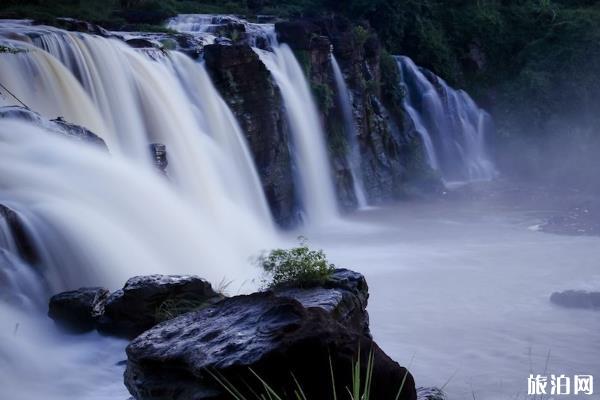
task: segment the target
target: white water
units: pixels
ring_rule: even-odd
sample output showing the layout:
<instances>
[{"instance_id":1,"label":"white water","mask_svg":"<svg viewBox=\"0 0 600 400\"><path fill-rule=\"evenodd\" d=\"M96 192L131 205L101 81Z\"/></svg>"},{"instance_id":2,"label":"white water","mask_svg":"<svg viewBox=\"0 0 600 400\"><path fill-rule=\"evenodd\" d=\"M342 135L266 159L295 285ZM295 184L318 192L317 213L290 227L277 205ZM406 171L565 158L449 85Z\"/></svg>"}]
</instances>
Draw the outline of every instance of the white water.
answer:
<instances>
[{"instance_id":1,"label":"white water","mask_svg":"<svg viewBox=\"0 0 600 400\"><path fill-rule=\"evenodd\" d=\"M339 65L334 55L331 53L331 62L337 89L339 103L341 107L345 131L348 140L349 150L347 156L347 160L352 175L354 192L359 208L364 208L368 206L368 203L364 188L361 167L361 159L360 150L358 146L357 131L352 110L352 102L350 93Z\"/></svg>"},{"instance_id":2,"label":"white water","mask_svg":"<svg viewBox=\"0 0 600 400\"><path fill-rule=\"evenodd\" d=\"M310 88L301 67L289 46L277 42L273 25L252 24L231 16L222 16L228 19L236 20L245 24L246 30L254 43L258 35L270 42L273 51L266 51L255 48L257 54L271 73L281 92L286 109L287 118L291 127L292 135L292 155L296 165L295 172L302 199L304 213L307 220L317 224L327 223L335 219L338 213L333 181L323 129ZM178 31L202 34L212 29L214 20L204 15L181 15L171 20L167 26Z\"/></svg>"},{"instance_id":3,"label":"white water","mask_svg":"<svg viewBox=\"0 0 600 400\"><path fill-rule=\"evenodd\" d=\"M48 297L54 293L83 286L98 285L115 289L122 286L126 279L137 274L162 273L187 273L200 275L216 284L224 279L234 279L236 288L257 274L247 259L273 243L273 238L263 237L234 209L230 209L230 223L215 224L211 210L199 208L192 202L181 196L159 175L121 156L109 154L85 144L73 142L20 121L2 120L0 124L0 162L3 173L0 177L0 202L18 211L30 230L41 257L39 272L30 274L29 266L21 265L18 276L3 266L2 274L14 278L1 281L3 293L13 292L11 297L26 299L17 304L35 303L35 308L15 308L4 302L0 303L2 345L0 349L0 383L11 399L51 398L110 399L124 392L115 362L123 357L123 343L88 335L76 338L61 336L52 329L44 312ZM11 281L20 284L4 286Z\"/></svg>"},{"instance_id":4,"label":"white water","mask_svg":"<svg viewBox=\"0 0 600 400\"><path fill-rule=\"evenodd\" d=\"M284 44L274 45L273 52L269 52L256 49L257 53L277 83L282 95L293 135L292 139L293 153L297 169L298 181L307 219L312 223L320 224L329 222L334 219L338 213L330 165L325 140L325 135L319 119L315 103L302 69L288 45Z\"/></svg>"},{"instance_id":5,"label":"white water","mask_svg":"<svg viewBox=\"0 0 600 400\"><path fill-rule=\"evenodd\" d=\"M397 63L406 92L404 106L422 139L430 165L435 170L439 171L446 182L459 181L490 180L496 176L497 172L486 150L486 141L491 131L491 119L487 113L478 107L465 91L452 89L440 78L432 74L433 84L409 57L397 56Z\"/></svg>"},{"instance_id":6,"label":"white water","mask_svg":"<svg viewBox=\"0 0 600 400\"><path fill-rule=\"evenodd\" d=\"M271 219L264 194L242 133L230 112L206 76L203 66L176 52L155 61L115 39L107 39L90 35L71 33L44 27L28 27L16 24L1 27L0 32L20 31L42 35L33 41L49 52L28 46L26 52L15 54L0 54L0 80L18 97L34 110L52 118L60 116L87 127L105 139L112 153L124 154L152 168L148 148L150 142L166 143L169 159L169 175L184 193L195 201L199 207L212 209L216 221L230 219L230 208L235 207L245 210L246 219L259 230L271 228ZM14 104L15 100L6 97L0 104ZM75 77L79 78L81 87Z\"/></svg>"}]
</instances>

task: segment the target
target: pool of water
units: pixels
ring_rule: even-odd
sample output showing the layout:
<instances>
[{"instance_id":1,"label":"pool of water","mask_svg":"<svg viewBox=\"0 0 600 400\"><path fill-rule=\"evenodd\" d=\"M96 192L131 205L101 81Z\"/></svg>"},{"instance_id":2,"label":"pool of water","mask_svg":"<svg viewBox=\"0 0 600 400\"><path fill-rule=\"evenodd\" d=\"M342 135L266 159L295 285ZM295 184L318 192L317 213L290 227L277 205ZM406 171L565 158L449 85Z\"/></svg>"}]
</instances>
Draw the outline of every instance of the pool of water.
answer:
<instances>
[{"instance_id":1,"label":"pool of water","mask_svg":"<svg viewBox=\"0 0 600 400\"><path fill-rule=\"evenodd\" d=\"M451 202L406 203L358 212L348 217L343 225L307 234L314 246L322 247L337 265L356 269L366 275L370 288L369 314L374 337L387 353L404 365L409 365L419 386L443 386L451 399L501 399L526 398L528 374L593 374L600 380L600 312L563 309L549 303L549 296L553 291L600 288L600 238L553 235L532 230L539 221L540 210L493 205L482 202Z\"/></svg>"}]
</instances>

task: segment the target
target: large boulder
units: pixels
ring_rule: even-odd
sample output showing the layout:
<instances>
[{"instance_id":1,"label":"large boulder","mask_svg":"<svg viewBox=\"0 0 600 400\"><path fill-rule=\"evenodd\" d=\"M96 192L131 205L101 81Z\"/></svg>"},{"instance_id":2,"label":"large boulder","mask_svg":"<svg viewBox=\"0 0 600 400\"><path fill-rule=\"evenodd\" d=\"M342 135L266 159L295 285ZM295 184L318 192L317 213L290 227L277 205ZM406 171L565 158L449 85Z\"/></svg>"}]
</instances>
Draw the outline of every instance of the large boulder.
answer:
<instances>
[{"instance_id":1,"label":"large boulder","mask_svg":"<svg viewBox=\"0 0 600 400\"><path fill-rule=\"evenodd\" d=\"M123 288L111 294L105 303L103 313L98 322L98 330L103 333L132 338L149 329L160 322L176 315L212 304L222 299L222 295L216 293L208 282L196 276L174 275L151 275L134 277L128 280Z\"/></svg>"},{"instance_id":2,"label":"large boulder","mask_svg":"<svg viewBox=\"0 0 600 400\"><path fill-rule=\"evenodd\" d=\"M600 309L600 292L591 292L580 290L569 290L561 292L555 292L551 295L550 299L552 303L565 307L570 308L595 309Z\"/></svg>"},{"instance_id":3,"label":"large boulder","mask_svg":"<svg viewBox=\"0 0 600 400\"><path fill-rule=\"evenodd\" d=\"M366 309L369 295L367 282L362 274L346 269L336 269L330 278L321 286L310 288L285 288L276 290L275 295L282 297L289 297L299 301L305 308L318 307L329 313L336 320L348 328L370 335L369 326L369 317Z\"/></svg>"},{"instance_id":4,"label":"large boulder","mask_svg":"<svg viewBox=\"0 0 600 400\"><path fill-rule=\"evenodd\" d=\"M89 331L95 328L96 321L102 313L104 304L110 293L107 289L99 287L93 287L89 288L81 288L77 290L60 293L50 298L48 316L54 320L59 325L70 331L79 333Z\"/></svg>"},{"instance_id":5,"label":"large boulder","mask_svg":"<svg viewBox=\"0 0 600 400\"><path fill-rule=\"evenodd\" d=\"M158 325L137 337L127 348L127 368L125 374L125 383L132 395L138 400L175 400L228 399L227 388L234 388L247 398L256 398L252 393L267 394L263 381L282 398L294 398L299 385L307 399L331 399L334 389L339 399L347 396L347 388L352 387L352 369L360 355L360 367L363 383L366 376L369 354L373 357L371 397L377 399L394 399L402 386L402 393L396 398L404 400L416 399L414 380L409 372L391 359L367 336L336 321L328 312L318 307L305 307L298 301L269 292L243 296L236 296L199 311L188 313Z\"/></svg>"}]
</instances>

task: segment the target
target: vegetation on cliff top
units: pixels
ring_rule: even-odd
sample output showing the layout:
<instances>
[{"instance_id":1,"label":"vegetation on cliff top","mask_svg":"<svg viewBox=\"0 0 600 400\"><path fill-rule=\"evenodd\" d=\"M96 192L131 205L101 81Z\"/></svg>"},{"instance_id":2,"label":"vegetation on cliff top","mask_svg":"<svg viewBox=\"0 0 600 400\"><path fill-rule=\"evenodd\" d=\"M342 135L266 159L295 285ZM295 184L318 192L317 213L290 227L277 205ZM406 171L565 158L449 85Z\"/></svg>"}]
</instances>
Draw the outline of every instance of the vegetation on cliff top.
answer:
<instances>
[{"instance_id":1,"label":"vegetation on cliff top","mask_svg":"<svg viewBox=\"0 0 600 400\"><path fill-rule=\"evenodd\" d=\"M385 49L391 54L404 54L413 58L416 63L433 71L453 85L465 88L483 106L492 112L497 122L501 147L508 154L534 143L534 147L556 140L561 153L565 151L561 141L565 139L576 147L596 137L595 127L600 126L600 113L597 109L600 102L600 0L346 0L159 0L5 0L0 7L0 16L45 19L61 16L80 18L114 29L156 26L177 13L236 13L252 17L262 13L283 17L340 15L355 21L367 22L377 33ZM535 163L546 152L539 150L537 157L534 153L523 154L516 164L511 158L511 166L525 161ZM382 67L392 70L389 59L383 59ZM578 149L573 149L578 159Z\"/></svg>"}]
</instances>

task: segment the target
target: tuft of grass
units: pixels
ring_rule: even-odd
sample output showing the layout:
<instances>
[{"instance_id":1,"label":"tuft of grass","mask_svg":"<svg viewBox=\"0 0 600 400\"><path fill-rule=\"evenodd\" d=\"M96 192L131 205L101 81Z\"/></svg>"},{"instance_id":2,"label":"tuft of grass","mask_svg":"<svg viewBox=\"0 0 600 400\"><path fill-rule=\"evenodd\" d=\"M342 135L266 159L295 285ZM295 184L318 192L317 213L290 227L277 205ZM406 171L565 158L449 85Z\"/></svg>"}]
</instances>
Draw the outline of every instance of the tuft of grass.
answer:
<instances>
[{"instance_id":1,"label":"tuft of grass","mask_svg":"<svg viewBox=\"0 0 600 400\"><path fill-rule=\"evenodd\" d=\"M265 287L271 288L288 286L297 287L308 287L322 284L329 279L335 268L334 264L329 263L323 250L311 250L307 245L307 239L299 236L300 246L289 249L277 249L273 250L267 254L260 255L255 262L260 267L265 271L267 277L263 282Z\"/></svg>"},{"instance_id":2,"label":"tuft of grass","mask_svg":"<svg viewBox=\"0 0 600 400\"><path fill-rule=\"evenodd\" d=\"M202 309L210 305L211 303L205 301L201 301L182 298L172 298L164 301L156 308L155 315L155 319L160 322L172 319L185 313Z\"/></svg>"},{"instance_id":3,"label":"tuft of grass","mask_svg":"<svg viewBox=\"0 0 600 400\"><path fill-rule=\"evenodd\" d=\"M205 370L225 391L231 395L234 400L287 400L287 397L280 394L257 373L252 368L248 368L250 372L262 388L262 392L258 393L252 390L250 386L246 384L252 395L251 398L246 397L242 392L239 387L237 387L222 374L217 371ZM346 387L350 400L372 400L372 380L374 368L374 355L371 349L368 356L364 379L362 377L361 371L360 350L358 356L352 367L352 378L351 387ZM301 384L293 373L290 373L296 387L294 391L293 400L309 400ZM329 369L331 374L332 394L332 400L337 400L337 398L334 369L331 357L329 355ZM398 400L404 387L408 373L407 369L400 384L395 400Z\"/></svg>"}]
</instances>

